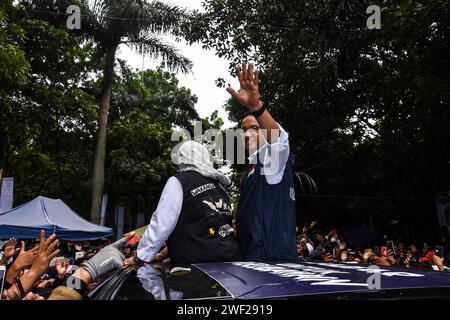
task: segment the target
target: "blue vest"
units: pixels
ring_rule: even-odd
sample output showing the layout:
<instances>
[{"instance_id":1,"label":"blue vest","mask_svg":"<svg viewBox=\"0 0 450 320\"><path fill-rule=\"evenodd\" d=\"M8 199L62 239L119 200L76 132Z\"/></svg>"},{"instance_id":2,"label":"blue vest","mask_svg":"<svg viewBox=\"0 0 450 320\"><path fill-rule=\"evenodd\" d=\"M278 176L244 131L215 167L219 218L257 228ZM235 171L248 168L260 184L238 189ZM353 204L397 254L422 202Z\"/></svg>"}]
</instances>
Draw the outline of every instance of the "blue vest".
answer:
<instances>
[{"instance_id":1,"label":"blue vest","mask_svg":"<svg viewBox=\"0 0 450 320\"><path fill-rule=\"evenodd\" d=\"M249 261L289 261L298 260L296 248L296 232L295 228L296 224L295 213L295 193L293 177L293 168L295 161L293 155L291 154L285 168L281 182L275 185L268 184L265 176L260 174L262 166L261 163L256 164L254 173L248 176L248 172L245 173L241 184L241 190L238 204L236 222L238 240L244 260Z\"/></svg>"}]
</instances>

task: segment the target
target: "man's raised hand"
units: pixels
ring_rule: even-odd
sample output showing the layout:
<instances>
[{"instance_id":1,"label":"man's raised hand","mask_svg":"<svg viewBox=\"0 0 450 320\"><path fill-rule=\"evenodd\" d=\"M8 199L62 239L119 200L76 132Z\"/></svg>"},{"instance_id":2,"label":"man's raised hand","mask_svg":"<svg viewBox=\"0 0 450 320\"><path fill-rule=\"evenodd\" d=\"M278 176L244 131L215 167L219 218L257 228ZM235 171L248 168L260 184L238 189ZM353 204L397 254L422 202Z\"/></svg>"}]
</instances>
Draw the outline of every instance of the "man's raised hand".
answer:
<instances>
[{"instance_id":1,"label":"man's raised hand","mask_svg":"<svg viewBox=\"0 0 450 320\"><path fill-rule=\"evenodd\" d=\"M231 87L227 88L227 90L233 97L236 101L247 108L251 112L255 112L259 110L262 106L262 102L260 101L259 90L259 69L255 73L253 69L253 64L242 63L242 71L239 66L236 70L236 74L239 80L240 86L239 92L237 92Z\"/></svg>"}]
</instances>

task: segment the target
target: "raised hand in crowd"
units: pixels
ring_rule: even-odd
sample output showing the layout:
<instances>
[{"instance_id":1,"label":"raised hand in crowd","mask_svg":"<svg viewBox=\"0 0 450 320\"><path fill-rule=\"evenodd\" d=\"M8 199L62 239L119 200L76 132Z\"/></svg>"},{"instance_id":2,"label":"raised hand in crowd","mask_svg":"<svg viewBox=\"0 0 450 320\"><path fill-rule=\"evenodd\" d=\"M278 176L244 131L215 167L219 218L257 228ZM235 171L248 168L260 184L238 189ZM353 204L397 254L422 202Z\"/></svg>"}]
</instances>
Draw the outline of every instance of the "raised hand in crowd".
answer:
<instances>
[{"instance_id":1,"label":"raised hand in crowd","mask_svg":"<svg viewBox=\"0 0 450 320\"><path fill-rule=\"evenodd\" d=\"M28 272L24 273L19 279L22 288L20 288L16 285L12 286L10 289L6 290L9 299L23 299L31 290L33 286L42 276L48 270L49 264L52 259L59 254L60 250L57 247L59 242L56 238L56 234L52 234L48 239L45 239L45 231L41 229L40 235L40 239L39 248L36 256L33 261L31 267Z\"/></svg>"},{"instance_id":2,"label":"raised hand in crowd","mask_svg":"<svg viewBox=\"0 0 450 320\"><path fill-rule=\"evenodd\" d=\"M385 247L386 249L381 251L381 257L374 257L374 259L375 263L379 265L383 265L387 266L396 264L396 261L393 254L392 250Z\"/></svg>"},{"instance_id":3,"label":"raised hand in crowd","mask_svg":"<svg viewBox=\"0 0 450 320\"><path fill-rule=\"evenodd\" d=\"M75 251L76 251L78 252L83 251L83 247L81 243L75 243L74 246Z\"/></svg>"},{"instance_id":4,"label":"raised hand in crowd","mask_svg":"<svg viewBox=\"0 0 450 320\"><path fill-rule=\"evenodd\" d=\"M380 265L388 266L392 265L388 256L386 255L380 257L376 256L374 256L373 262L374 260L375 264Z\"/></svg>"},{"instance_id":5,"label":"raised hand in crowd","mask_svg":"<svg viewBox=\"0 0 450 320\"><path fill-rule=\"evenodd\" d=\"M410 268L411 266L411 262L412 258L410 254L407 254L405 259L404 262L405 267Z\"/></svg>"},{"instance_id":6,"label":"raised hand in crowd","mask_svg":"<svg viewBox=\"0 0 450 320\"><path fill-rule=\"evenodd\" d=\"M445 271L444 259L436 255L434 255L432 259L433 259L433 263L439 268L439 271Z\"/></svg>"},{"instance_id":7,"label":"raised hand in crowd","mask_svg":"<svg viewBox=\"0 0 450 320\"><path fill-rule=\"evenodd\" d=\"M35 273L41 277L48 269L50 261L60 253L60 249L57 249L59 241L53 233L49 238L45 239L45 231L41 229L40 238L40 242L37 254L31 266L30 271Z\"/></svg>"},{"instance_id":8,"label":"raised hand in crowd","mask_svg":"<svg viewBox=\"0 0 450 320\"><path fill-rule=\"evenodd\" d=\"M342 250L340 254L341 262L343 262L347 261L348 257L348 255L347 250Z\"/></svg>"},{"instance_id":9,"label":"raised hand in crowd","mask_svg":"<svg viewBox=\"0 0 450 320\"><path fill-rule=\"evenodd\" d=\"M36 246L31 249L27 251L25 251L25 245L24 241L21 241L21 245L19 253L13 265L16 264L20 269L24 269L27 268L32 265L33 262L39 251L39 246Z\"/></svg>"},{"instance_id":10,"label":"raised hand in crowd","mask_svg":"<svg viewBox=\"0 0 450 320\"><path fill-rule=\"evenodd\" d=\"M333 229L328 233L327 237L329 238L333 238L332 237L336 238L338 237L338 233L337 229Z\"/></svg>"},{"instance_id":11,"label":"raised hand in crowd","mask_svg":"<svg viewBox=\"0 0 450 320\"><path fill-rule=\"evenodd\" d=\"M387 252L387 261L388 261L390 265L394 265L396 264L396 260L394 256L393 251L390 249L388 249Z\"/></svg>"},{"instance_id":12,"label":"raised hand in crowd","mask_svg":"<svg viewBox=\"0 0 450 320\"><path fill-rule=\"evenodd\" d=\"M11 257L15 256L16 253L19 252L20 248L15 248L16 246L16 242L17 242L16 238L11 238L5 242L4 247L4 253L2 259L0 259L0 264L6 264Z\"/></svg>"},{"instance_id":13,"label":"raised hand in crowd","mask_svg":"<svg viewBox=\"0 0 450 320\"><path fill-rule=\"evenodd\" d=\"M38 253L39 247L37 246L25 252L25 245L24 241L21 241L21 245L19 253L17 257L14 262L8 270L6 276L5 280L9 283L13 283L15 277L19 276L22 271L27 268L31 266L34 260Z\"/></svg>"},{"instance_id":14,"label":"raised hand in crowd","mask_svg":"<svg viewBox=\"0 0 450 320\"><path fill-rule=\"evenodd\" d=\"M313 219L310 223L308 223L303 227L302 232L305 233L306 233L311 230L318 224L318 220L317 219Z\"/></svg>"},{"instance_id":15,"label":"raised hand in crowd","mask_svg":"<svg viewBox=\"0 0 450 320\"><path fill-rule=\"evenodd\" d=\"M333 255L329 253L326 253L322 255L322 260L325 262L333 262L334 260Z\"/></svg>"},{"instance_id":16,"label":"raised hand in crowd","mask_svg":"<svg viewBox=\"0 0 450 320\"><path fill-rule=\"evenodd\" d=\"M68 259L62 260L63 259L59 259L55 262L55 266L57 273L58 277L62 279L66 273L67 269L70 264L70 263Z\"/></svg>"},{"instance_id":17,"label":"raised hand in crowd","mask_svg":"<svg viewBox=\"0 0 450 320\"><path fill-rule=\"evenodd\" d=\"M373 259L374 255L374 253L372 249L365 249L364 252L363 256L362 254L363 260L364 263L368 263Z\"/></svg>"}]
</instances>

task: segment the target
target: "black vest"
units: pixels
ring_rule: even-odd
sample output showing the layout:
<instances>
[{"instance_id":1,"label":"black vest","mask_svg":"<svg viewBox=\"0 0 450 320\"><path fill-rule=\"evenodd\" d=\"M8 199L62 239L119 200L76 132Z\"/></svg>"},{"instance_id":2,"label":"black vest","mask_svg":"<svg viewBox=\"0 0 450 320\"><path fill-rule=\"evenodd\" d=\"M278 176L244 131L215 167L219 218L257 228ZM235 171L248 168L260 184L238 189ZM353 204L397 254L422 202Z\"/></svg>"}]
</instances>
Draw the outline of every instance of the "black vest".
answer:
<instances>
[{"instance_id":1,"label":"black vest","mask_svg":"<svg viewBox=\"0 0 450 320\"><path fill-rule=\"evenodd\" d=\"M207 178L196 172L192 171L189 171L180 173L174 176L181 182L183 190L183 200L182 209L176 226L169 238L167 242L172 265L187 265L193 263L235 261L242 260L238 243L234 237L234 233L232 229L232 212L229 198L227 193L222 187L218 181Z\"/></svg>"}]
</instances>

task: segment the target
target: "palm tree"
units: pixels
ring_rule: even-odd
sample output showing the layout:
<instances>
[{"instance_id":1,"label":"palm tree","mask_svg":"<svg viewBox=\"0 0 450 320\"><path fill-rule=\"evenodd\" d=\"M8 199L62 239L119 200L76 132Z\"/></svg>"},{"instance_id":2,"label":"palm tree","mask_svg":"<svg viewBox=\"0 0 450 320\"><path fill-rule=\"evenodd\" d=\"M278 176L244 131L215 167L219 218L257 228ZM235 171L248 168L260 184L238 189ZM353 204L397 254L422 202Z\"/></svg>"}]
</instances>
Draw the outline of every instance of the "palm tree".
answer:
<instances>
[{"instance_id":1,"label":"palm tree","mask_svg":"<svg viewBox=\"0 0 450 320\"><path fill-rule=\"evenodd\" d=\"M104 182L104 171L108 117L112 90L114 83L114 69L117 51L120 45L124 44L154 58L162 58L170 70L186 72L190 71L192 67L191 61L184 57L172 46L164 43L161 38L168 35L173 35L176 27L180 26L187 14L186 10L177 6L165 4L159 1L131 0L101 0L88 1L83 10L82 31L85 36L96 43L98 52L102 60L103 77L99 102L99 113L96 148L92 180L92 192L90 218L92 222L98 223L99 219Z\"/></svg>"}]
</instances>

